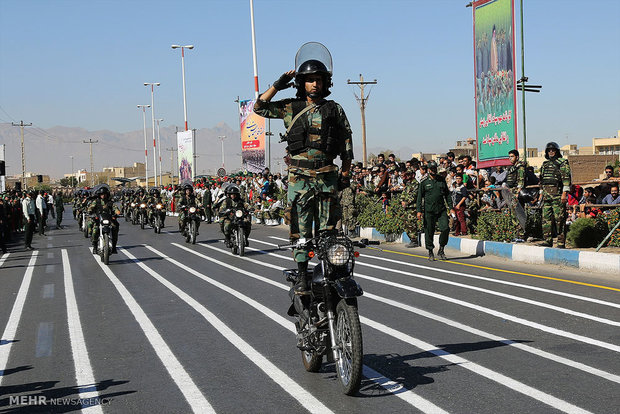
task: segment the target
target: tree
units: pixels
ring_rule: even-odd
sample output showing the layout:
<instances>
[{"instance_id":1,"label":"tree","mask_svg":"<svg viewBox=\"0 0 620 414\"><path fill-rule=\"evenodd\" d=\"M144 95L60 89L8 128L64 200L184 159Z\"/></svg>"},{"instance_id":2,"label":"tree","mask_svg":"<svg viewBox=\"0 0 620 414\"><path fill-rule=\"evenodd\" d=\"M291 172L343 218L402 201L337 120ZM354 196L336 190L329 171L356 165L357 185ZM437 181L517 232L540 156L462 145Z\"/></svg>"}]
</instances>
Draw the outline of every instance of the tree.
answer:
<instances>
[{"instance_id":1,"label":"tree","mask_svg":"<svg viewBox=\"0 0 620 414\"><path fill-rule=\"evenodd\" d=\"M63 178L60 181L60 185L63 187L73 187L77 186L77 180L76 178L72 176L73 177Z\"/></svg>"}]
</instances>

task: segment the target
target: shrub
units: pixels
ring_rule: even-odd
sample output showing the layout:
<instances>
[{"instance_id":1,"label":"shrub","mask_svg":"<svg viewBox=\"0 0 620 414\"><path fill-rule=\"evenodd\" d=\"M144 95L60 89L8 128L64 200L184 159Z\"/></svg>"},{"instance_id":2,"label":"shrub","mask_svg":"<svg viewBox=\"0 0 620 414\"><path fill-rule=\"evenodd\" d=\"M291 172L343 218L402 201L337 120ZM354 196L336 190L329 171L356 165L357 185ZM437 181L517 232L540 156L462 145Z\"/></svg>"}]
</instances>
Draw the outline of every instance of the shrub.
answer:
<instances>
[{"instance_id":1,"label":"shrub","mask_svg":"<svg viewBox=\"0 0 620 414\"><path fill-rule=\"evenodd\" d=\"M609 210L608 214L598 215L596 220L605 223L607 228L605 232L605 236L617 224L620 219L620 208L614 208L616 209ZM614 231L609 239L606 243L606 246L620 247L620 227Z\"/></svg>"},{"instance_id":2,"label":"shrub","mask_svg":"<svg viewBox=\"0 0 620 414\"><path fill-rule=\"evenodd\" d=\"M592 218L580 218L571 223L567 236L567 240L575 247L595 247L602 241L606 234L606 232L601 224L602 222Z\"/></svg>"},{"instance_id":3,"label":"shrub","mask_svg":"<svg viewBox=\"0 0 620 414\"><path fill-rule=\"evenodd\" d=\"M517 236L516 229L513 223L510 211L506 209L501 211L481 211L477 221L476 232L479 239L484 240L507 242L514 240Z\"/></svg>"}]
</instances>

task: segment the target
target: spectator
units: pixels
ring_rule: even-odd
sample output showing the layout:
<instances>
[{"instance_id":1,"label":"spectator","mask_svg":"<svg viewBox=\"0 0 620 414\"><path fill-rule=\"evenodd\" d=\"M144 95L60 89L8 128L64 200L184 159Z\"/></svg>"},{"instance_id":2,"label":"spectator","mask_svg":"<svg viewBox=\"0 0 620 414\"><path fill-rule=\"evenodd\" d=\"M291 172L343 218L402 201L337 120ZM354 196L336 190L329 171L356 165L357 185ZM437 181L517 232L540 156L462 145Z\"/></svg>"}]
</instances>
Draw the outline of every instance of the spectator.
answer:
<instances>
[{"instance_id":1,"label":"spectator","mask_svg":"<svg viewBox=\"0 0 620 414\"><path fill-rule=\"evenodd\" d=\"M451 151L447 153L447 163L456 168L457 164L455 161L455 154Z\"/></svg>"},{"instance_id":2,"label":"spectator","mask_svg":"<svg viewBox=\"0 0 620 414\"><path fill-rule=\"evenodd\" d=\"M505 182L507 174L507 171L504 170L502 166L496 166L494 170L491 174L492 175L490 176L495 178L495 184L499 186L500 186Z\"/></svg>"},{"instance_id":3,"label":"spectator","mask_svg":"<svg viewBox=\"0 0 620 414\"><path fill-rule=\"evenodd\" d=\"M379 154L374 162L374 166L379 167L377 166L381 165L385 163L385 158L384 154Z\"/></svg>"},{"instance_id":4,"label":"spectator","mask_svg":"<svg viewBox=\"0 0 620 414\"><path fill-rule=\"evenodd\" d=\"M593 188L587 187L589 188L585 188L582 196L579 201L579 205L586 204L588 198L594 197L596 200L596 196Z\"/></svg>"},{"instance_id":5,"label":"spectator","mask_svg":"<svg viewBox=\"0 0 620 414\"><path fill-rule=\"evenodd\" d=\"M614 167L608 164L605 168L605 178L599 181L604 181L604 183L599 185L597 189L598 194L597 203L602 204L602 200L608 195L610 194L612 186L613 186L615 181L618 179L614 177Z\"/></svg>"},{"instance_id":6,"label":"spectator","mask_svg":"<svg viewBox=\"0 0 620 414\"><path fill-rule=\"evenodd\" d=\"M465 215L466 204L465 204L468 197L468 192L463 182L463 173L456 173L452 195L454 208L457 220L456 221L456 228L454 236L467 235L467 225Z\"/></svg>"},{"instance_id":7,"label":"spectator","mask_svg":"<svg viewBox=\"0 0 620 414\"><path fill-rule=\"evenodd\" d=\"M618 183L613 183L610 189L610 194L606 195L602 200L602 204L612 205L616 205L620 204L620 200L619 189Z\"/></svg>"},{"instance_id":8,"label":"spectator","mask_svg":"<svg viewBox=\"0 0 620 414\"><path fill-rule=\"evenodd\" d=\"M388 191L388 186L389 184L388 179L388 175L386 167L384 164L380 164L378 168L379 168L377 176L377 183L374 191L379 194L381 194Z\"/></svg>"}]
</instances>

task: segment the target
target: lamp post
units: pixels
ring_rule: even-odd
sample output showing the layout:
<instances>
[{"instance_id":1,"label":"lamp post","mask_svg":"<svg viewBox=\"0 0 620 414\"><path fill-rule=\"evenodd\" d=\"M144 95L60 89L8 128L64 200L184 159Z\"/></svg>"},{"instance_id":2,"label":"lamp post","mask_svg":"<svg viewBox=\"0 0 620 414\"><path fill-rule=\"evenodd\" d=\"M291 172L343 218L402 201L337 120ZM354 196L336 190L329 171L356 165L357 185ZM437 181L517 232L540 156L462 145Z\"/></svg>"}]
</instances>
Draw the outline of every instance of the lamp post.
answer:
<instances>
[{"instance_id":1,"label":"lamp post","mask_svg":"<svg viewBox=\"0 0 620 414\"><path fill-rule=\"evenodd\" d=\"M224 141L226 138L226 136L218 136L221 142L221 146L222 162L222 168L224 168L225 170L224 153Z\"/></svg>"},{"instance_id":2,"label":"lamp post","mask_svg":"<svg viewBox=\"0 0 620 414\"><path fill-rule=\"evenodd\" d=\"M74 180L73 182L74 176L74 160L74 156L69 156L71 159L71 187L74 187Z\"/></svg>"},{"instance_id":3,"label":"lamp post","mask_svg":"<svg viewBox=\"0 0 620 414\"><path fill-rule=\"evenodd\" d=\"M164 122L164 119L156 119L157 123L157 144L158 148L159 164L159 182L160 186L163 185L162 176L162 166L161 151L160 130L160 122Z\"/></svg>"},{"instance_id":4,"label":"lamp post","mask_svg":"<svg viewBox=\"0 0 620 414\"><path fill-rule=\"evenodd\" d=\"M145 182L146 182L145 186L148 191L148 163L147 142L146 129L145 112L146 108L150 108L150 105L137 105L138 109L142 109L143 115L143 122L144 126L143 129L144 133L145 157Z\"/></svg>"},{"instance_id":5,"label":"lamp post","mask_svg":"<svg viewBox=\"0 0 620 414\"><path fill-rule=\"evenodd\" d=\"M195 45L187 45L183 46L174 44L176 45L171 45L171 48L174 49L181 48L182 56L182 79L183 91L184 111L185 131L189 130L188 129L187 113L186 92L185 75L184 54L184 49L193 49Z\"/></svg>"},{"instance_id":6,"label":"lamp post","mask_svg":"<svg viewBox=\"0 0 620 414\"><path fill-rule=\"evenodd\" d=\"M152 124L153 150L153 165L154 187L157 187L157 172L156 151L155 128L154 107L154 86L160 86L160 82L153 83L149 83L145 82L143 86L151 86L151 104Z\"/></svg>"}]
</instances>

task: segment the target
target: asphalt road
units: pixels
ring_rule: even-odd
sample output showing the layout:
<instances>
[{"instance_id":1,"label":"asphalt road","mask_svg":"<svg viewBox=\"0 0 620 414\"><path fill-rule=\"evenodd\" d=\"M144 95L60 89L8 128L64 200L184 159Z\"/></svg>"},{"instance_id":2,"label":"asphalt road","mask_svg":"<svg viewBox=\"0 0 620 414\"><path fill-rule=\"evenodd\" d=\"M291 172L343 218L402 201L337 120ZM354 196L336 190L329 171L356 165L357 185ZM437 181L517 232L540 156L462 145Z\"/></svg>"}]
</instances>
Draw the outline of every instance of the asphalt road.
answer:
<instances>
[{"instance_id":1,"label":"asphalt road","mask_svg":"<svg viewBox=\"0 0 620 414\"><path fill-rule=\"evenodd\" d=\"M513 413L584 412L620 414L620 275L601 275L549 266L526 266L496 259L459 257L460 253L450 252L452 261L428 263L421 251L383 245L384 251L365 249L356 263L356 277L366 294L358 301L363 328L365 376L358 396L343 396L332 364L325 363L320 373L306 373L295 345L293 319L285 315L289 305L288 287L280 269L294 266L289 252L275 249L288 235L283 227L254 226L247 258L233 257L221 241L218 224L202 225L197 245L187 245L176 230L176 218L168 217L166 228L158 235L121 221L119 251L106 267L92 252L67 211L64 230L50 229L45 237L35 235L33 252L14 247L0 259L0 412L64 412L77 411L115 413L141 412L158 413L280 413L303 412L367 413L385 412Z\"/></svg>"}]
</instances>

